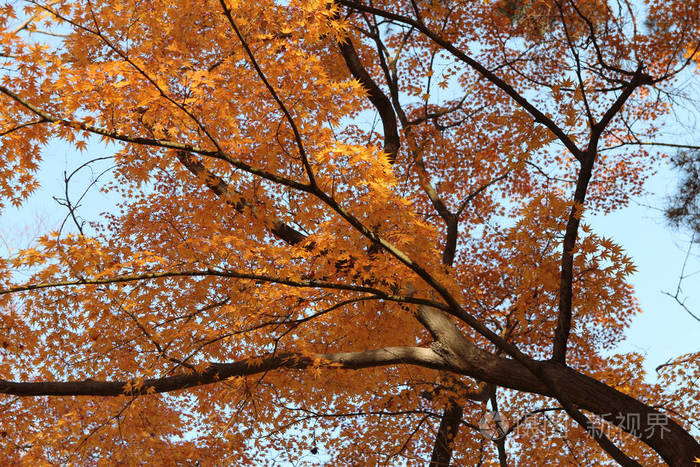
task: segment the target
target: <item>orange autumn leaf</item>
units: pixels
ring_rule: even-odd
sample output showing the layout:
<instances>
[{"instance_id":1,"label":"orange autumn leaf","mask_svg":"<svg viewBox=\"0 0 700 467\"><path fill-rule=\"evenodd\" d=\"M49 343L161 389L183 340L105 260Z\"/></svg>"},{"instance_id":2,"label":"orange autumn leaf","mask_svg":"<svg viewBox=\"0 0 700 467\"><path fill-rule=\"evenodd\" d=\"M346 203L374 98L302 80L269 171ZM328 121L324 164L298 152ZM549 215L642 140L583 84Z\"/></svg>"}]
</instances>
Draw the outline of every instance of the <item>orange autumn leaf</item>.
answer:
<instances>
[{"instance_id":1,"label":"orange autumn leaf","mask_svg":"<svg viewBox=\"0 0 700 467\"><path fill-rule=\"evenodd\" d=\"M645 18L628 5L603 0L439 2L427 1L302 0L245 2L237 0L54 0L0 5L0 206L22 206L32 200L53 162L43 148L59 141L67 148L66 191L54 195L68 217L57 231L44 228L30 246L4 252L0 260L0 459L2 465L68 464L245 465L324 463L331 465L604 465L686 465L700 455L691 422L700 418L697 396L698 353L675 357L660 369L657 384L646 381L642 355L613 352L640 308L630 281L636 264L616 240L594 232L586 217L619 209L640 193L662 155L654 151L683 69L693 67L700 22L693 2L647 0ZM72 199L72 173L90 169L94 175L80 200ZM104 213L84 220L86 205Z\"/></svg>"}]
</instances>

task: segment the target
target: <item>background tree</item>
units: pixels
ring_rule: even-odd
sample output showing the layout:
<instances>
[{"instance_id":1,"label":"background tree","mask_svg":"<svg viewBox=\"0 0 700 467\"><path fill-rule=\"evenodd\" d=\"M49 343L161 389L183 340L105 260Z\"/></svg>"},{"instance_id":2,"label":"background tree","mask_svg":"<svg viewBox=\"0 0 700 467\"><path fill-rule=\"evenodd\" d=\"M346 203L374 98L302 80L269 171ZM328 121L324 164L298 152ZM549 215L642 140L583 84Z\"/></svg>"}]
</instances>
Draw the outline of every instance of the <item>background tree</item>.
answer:
<instances>
[{"instance_id":1,"label":"background tree","mask_svg":"<svg viewBox=\"0 0 700 467\"><path fill-rule=\"evenodd\" d=\"M672 197L666 210L666 216L669 221L677 227L685 227L692 231L694 235L700 237L700 201L700 149L685 151L680 151L672 158L672 164L680 172L680 179L678 190Z\"/></svg>"},{"instance_id":2,"label":"background tree","mask_svg":"<svg viewBox=\"0 0 700 467\"><path fill-rule=\"evenodd\" d=\"M393 1L88 1L53 0L1 7L0 188L5 203L21 204L35 189L42 144L59 137L83 151L90 137L120 144L111 180L101 188L122 195L121 209L85 225L76 219L77 234L49 233L0 264L2 346L0 393L5 394L0 437L4 462L33 463L266 463L276 456L295 462L319 450L336 464L418 463L476 465L513 462L596 465L613 459L623 465L687 465L700 451L689 429L700 416L697 400L698 354L682 356L663 367L660 384L645 383L640 354L608 355L639 308L626 278L635 268L619 246L582 224L583 213L620 209L639 190L657 158L643 142L654 142L677 76L695 65L700 35L697 4L677 1L647 2L645 24L629 3L582 0L511 2ZM507 421L487 426L489 409L498 410Z\"/></svg>"}]
</instances>

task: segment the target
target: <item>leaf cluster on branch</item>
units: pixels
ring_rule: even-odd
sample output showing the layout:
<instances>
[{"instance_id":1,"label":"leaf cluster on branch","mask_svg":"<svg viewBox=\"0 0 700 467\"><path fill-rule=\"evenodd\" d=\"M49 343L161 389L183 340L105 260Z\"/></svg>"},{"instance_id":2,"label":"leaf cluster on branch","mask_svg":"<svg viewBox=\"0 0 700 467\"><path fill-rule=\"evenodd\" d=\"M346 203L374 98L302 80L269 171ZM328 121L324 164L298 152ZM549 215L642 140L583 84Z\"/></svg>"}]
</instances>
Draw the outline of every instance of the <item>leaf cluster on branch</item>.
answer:
<instances>
[{"instance_id":1,"label":"leaf cluster on branch","mask_svg":"<svg viewBox=\"0 0 700 467\"><path fill-rule=\"evenodd\" d=\"M598 0L463 1L439 0L176 0L31 0L0 5L0 206L23 205L37 189L45 144L59 139L77 150L69 157L76 171L92 164L89 153L101 142L117 148L100 189L122 199L118 206L88 223L78 214L92 193L71 202L67 185L61 202L72 221L39 237L32 247L0 257L0 459L3 464L267 464L272 458L294 463L421 465L597 465L615 461L622 465L687 465L700 451L692 430L700 415L696 388L700 354L680 356L663 367L658 384L646 382L641 355L611 353L639 308L629 281L635 263L614 240L596 234L585 223L586 214L621 209L643 186L666 146L661 129L678 76L697 70L700 29L697 7L692 2L647 0L644 19L631 3Z\"/></svg>"}]
</instances>

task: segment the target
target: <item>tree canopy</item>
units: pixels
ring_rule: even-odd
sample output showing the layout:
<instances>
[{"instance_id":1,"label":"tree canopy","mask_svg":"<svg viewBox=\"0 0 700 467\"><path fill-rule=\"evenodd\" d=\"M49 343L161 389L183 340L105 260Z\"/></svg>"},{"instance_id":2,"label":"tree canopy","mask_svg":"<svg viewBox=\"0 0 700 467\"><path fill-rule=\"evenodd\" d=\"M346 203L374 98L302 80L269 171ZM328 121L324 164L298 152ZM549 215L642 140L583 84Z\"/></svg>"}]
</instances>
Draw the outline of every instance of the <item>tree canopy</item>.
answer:
<instances>
[{"instance_id":1,"label":"tree canopy","mask_svg":"<svg viewBox=\"0 0 700 467\"><path fill-rule=\"evenodd\" d=\"M0 203L21 206L38 187L43 146L58 139L73 145L72 167L91 163L86 149L98 141L116 144L112 170L99 189L119 196L119 207L83 224L76 219L75 204L65 203L76 225L44 233L33 246L0 258L0 456L3 464L118 464L201 465L329 462L333 465L604 465L690 465L700 452L692 430L699 417L700 353L676 356L660 369L658 383L645 381L642 354L613 352L639 307L629 280L635 263L615 241L592 231L584 217L625 207L675 142L664 139L663 118L671 112L679 79L697 76L700 24L697 2L673 0L637 2L596 0L303 0L242 2L238 0L31 0L0 5Z\"/></svg>"}]
</instances>

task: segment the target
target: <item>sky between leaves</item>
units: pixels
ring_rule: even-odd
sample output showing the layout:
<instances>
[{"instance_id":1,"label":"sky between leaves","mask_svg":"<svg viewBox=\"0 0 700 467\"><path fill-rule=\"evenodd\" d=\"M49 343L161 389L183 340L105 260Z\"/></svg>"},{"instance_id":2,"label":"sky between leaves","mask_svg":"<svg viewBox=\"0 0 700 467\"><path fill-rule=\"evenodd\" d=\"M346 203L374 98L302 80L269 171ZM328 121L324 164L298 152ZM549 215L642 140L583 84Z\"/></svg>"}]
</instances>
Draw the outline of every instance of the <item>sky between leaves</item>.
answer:
<instances>
[{"instance_id":1,"label":"sky between leaves","mask_svg":"<svg viewBox=\"0 0 700 467\"><path fill-rule=\"evenodd\" d=\"M521 281L522 297L507 297L504 303L530 302L525 291L534 284L543 284L545 300L550 305L556 289L557 275L555 257L544 247L555 240L569 206L563 190L545 188L546 184L534 181L535 176L526 170L522 147L536 155L538 163L554 156L561 163L558 174L567 174L574 168L573 162L561 154L561 148L548 146L552 140L545 130L533 125L529 116L497 99L493 101L494 110L473 128L491 134L491 138L476 139L474 144L498 144L491 151L484 151L482 159L470 159L465 155L459 138L449 139L425 124L407 138L405 151L411 155L423 150L431 154L427 159L441 176L435 175L432 179L411 173L411 164L390 166L378 147L364 148L366 140L380 144L379 134L367 134L367 127L344 127L342 119L366 114L367 110L361 103L365 95L357 81L346 80L346 72L337 58L316 47L331 34L338 34L343 25L327 26L328 17L322 4L308 3L293 11L294 19L306 27L300 32L284 23L284 14L263 15L252 6L248 9L236 5L234 15L245 32L255 38L259 46L283 60L277 69L272 66L274 55L266 57L263 66L274 85L250 77L253 70L243 54L234 59L220 58L217 40L236 38L229 29L210 26L218 21L212 10L203 10L201 17L193 18L165 4L151 12L164 14L162 21L156 14L142 18L143 36L125 39L119 35L120 28L126 28L119 9L101 8L99 17L107 34L98 29L82 28L68 48L69 60L59 55L44 55L41 50L14 44L30 66L17 72L44 82L37 89L31 80L22 81L23 92L34 93L37 103L52 111L72 114L82 125L113 126L123 132L137 129L159 139L193 139L193 153L216 155L225 150L211 149L220 139L226 150L245 160L236 167L250 171L251 164L262 164L264 177L287 185L291 190L271 191L272 183L260 183L256 178L228 168L221 161L207 162L208 168L225 174L228 183L241 191L237 196L254 197L258 206L248 201L239 211L247 224L242 228L211 215L220 211L222 204L203 187L189 188L190 174L174 160L163 158L154 150L136 145L117 152L117 169L103 177L98 184L131 198L123 213L114 208L115 196L102 193L93 187L76 213L86 219L104 211L112 213L96 231L86 225L86 231L96 232L98 240L67 236L76 230L70 218L62 234L64 245L53 236L43 237L43 247L26 249L14 262L25 267L25 277L34 282L89 275L97 277L158 267L231 266L252 268L262 275L277 271L297 280L307 274L307 266L315 275L337 274L339 261L352 264L345 280L360 278L372 284L371 268L383 270L389 283L402 277L404 266L384 257L368 259L349 252L372 234L349 230L346 221L356 215L356 223L372 223L372 228L427 267L440 280L449 284L448 291L463 300L488 301L484 291L477 291L475 297L460 289L433 254L440 238L435 217L421 217L420 211L431 207L418 189L428 184L425 180L437 180L439 187L453 204L488 180L487 175L504 171L514 175L493 192L516 197L524 195L527 199L521 204L497 201L495 194L487 191L464 211L465 235L474 234L457 250L461 262L473 261L472 269L455 265L455 274L461 280L490 285L498 269L488 270L490 260ZM644 366L649 370L679 354L698 350L692 346L699 325L660 290L674 292L685 256L685 243L682 234L674 234L662 225L655 211L632 204L621 210L612 209L632 195L633 199L663 207L662 200L639 197L641 190L637 172L631 169L635 160L648 154L644 151L634 152L632 156L601 158L605 183L596 184L591 195L593 210L614 212L591 217L591 223L602 237L585 232L580 241L582 254L576 267L613 263L611 268L591 273L593 286L575 288L593 322L575 329L573 337L575 352L571 358L579 365L586 365L587 353L602 348L607 352L620 338L616 335L633 313L635 305L623 276L635 287L643 313L634 317L626 341L617 345L624 351L648 353ZM184 356L194 348L195 337L219 339L218 329L205 321L193 320L189 328L173 328L149 336L147 329L163 318L175 319L162 310L153 309L162 306L188 306L216 298L234 285L245 299L236 311L226 304L222 316L212 314L211 320L221 319L219 326L240 326L251 316L263 320L260 309L280 307L303 320L311 304L332 303L328 296L307 291L265 287L257 291L242 281L229 280L218 284L194 280L172 281L172 289L88 288L74 295L51 291L28 297L20 304L33 312L41 326L53 326L46 334L26 332L37 346L41 343L58 346L71 362L79 352L87 350L95 355L93 362L81 362L82 367L61 367L59 360L34 371L18 370L19 377L64 377L119 374L131 374L136 370L147 369L145 374L158 374L166 353L153 339L164 339L183 343L182 352ZM71 171L90 157L112 155L116 146L105 149L75 131L75 124L56 125L45 135L39 127L22 130L41 145L42 160L38 178L45 185L25 201L20 209L6 208L1 219L4 248L24 248L38 236L55 229L63 222L66 212L51 197L64 198L62 182L64 170ZM307 354L336 349L330 344L344 343L348 349L357 349L367 345L389 345L402 343L399 331L411 330L416 332L415 344L425 345L425 338L410 315L401 314L399 307L387 306L389 311L381 311L363 303L354 305L352 311L331 319L324 316L314 318L317 328L284 333L296 339L283 343L282 348ZM240 337L239 347L233 347L229 340L212 345L194 359L192 369L203 369L207 362L231 355L246 356L241 350L270 349L274 341L252 329ZM569 77L552 87L553 101L533 99L540 104L552 103L562 114L562 123L574 137L583 138L586 132L585 124L575 118L582 108L578 100L565 98ZM312 246L289 255L287 247L270 242L270 229L274 230L278 217L297 220L300 229L310 232ZM154 421L158 430L168 436L170 426L185 427L194 409L183 401L184 413L177 413L177 407L151 399L138 403L146 413L155 413L167 406L167 415ZM152 356L127 351L108 349L120 335L113 330L119 326L127 326L130 332L142 330L152 342L143 341L142 346L155 346L159 352ZM331 196L324 201L330 207L338 200L352 207L351 214L334 207L336 213L313 218L324 206L305 194L291 194L293 189L301 188L304 174ZM67 405L55 408L65 421L55 426L55 432L75 437L80 431L79 419L90 418L93 408ZM543 337L554 324L543 320L542 328L532 335L525 332L517 337L521 344L536 354L546 353ZM345 333L344 325L355 316L359 313L380 330L383 341L375 335ZM279 99L271 99L269 89L276 86L283 92L295 95L298 109L293 111L300 127L284 125L285 119L293 120ZM290 409L276 405L274 383L287 382L300 390L308 388L299 381L291 381L270 376L271 392L259 394L260 403L281 413ZM431 104L431 97L418 86L408 86L405 94L414 99L408 119L421 115L422 101ZM310 388L308 398L299 403L328 404L336 409L353 407L354 399L339 397L330 403ZM375 377L378 385L386 384L385 394L378 396L378 403L397 404L404 399L391 399L401 385L393 387L378 373L362 383L368 386ZM500 216L518 216L517 230L508 226L479 233L481 219L496 222ZM652 118L662 111L645 100L643 93L635 103L640 106L628 111L631 117L645 116ZM494 90L467 73L456 81L471 92L476 89L488 96ZM177 27L186 28L200 27L208 33L195 39L177 36L175 41L166 38ZM663 194L668 188L665 180L674 176L662 168L661 174L652 179L650 191ZM540 26L529 29L523 19L522 40L536 41L550 32ZM91 180L87 169L76 178L71 190L74 201ZM339 394L350 386L350 379L327 380L324 389ZM480 235L501 246L478 257ZM24 177L38 160L26 158L21 164L20 176ZM76 22L91 23L89 11L76 8ZM135 45L131 41L137 41L144 52L135 58L122 51ZM539 65L557 66L556 60L546 54L538 57ZM545 248L546 255L536 267L530 265L539 248ZM610 145L623 129L619 124L605 137ZM267 422L273 427L281 423L282 414L269 420L260 420L259 430ZM518 397L506 392L502 403L517 406ZM442 159L431 157L446 145L451 158ZM443 81L446 94L450 92L450 74L456 71L447 69ZM688 293L699 276L691 276L682 283ZM182 103L166 96L162 89L182 94ZM73 145L51 142L45 147L48 138L61 137L70 141ZM18 149L35 150L16 138L11 141ZM72 256L67 260L54 252L68 247ZM215 64L206 72L199 61L211 59ZM300 44L312 44L294 49L285 43L290 38ZM200 405L208 403L204 390L196 393ZM604 108L610 97L603 95L594 103ZM278 116L281 123L270 129L270 115ZM266 36L265 28L279 29L279 36ZM192 58L188 48L202 45L202 50ZM41 354L37 353L23 361L39 363ZM305 154L298 133L304 136L310 156ZM479 27L466 22L463 27L475 34ZM459 176L452 178L451 163L460 168ZM396 36L388 40L391 47L401 47ZM116 4L120 7L140 9L143 5ZM522 124L520 133L504 131L508 124L512 130ZM635 273L626 255L630 256L639 268ZM368 56L371 50L366 45L361 48L362 56ZM246 388L247 382L236 380L237 389ZM189 299L178 297L175 291L186 291ZM327 259L328 251L338 252L338 258ZM95 167L107 167L113 162L107 159ZM71 9L66 7L57 16L72 14ZM239 203L229 192L229 206ZM199 407L207 417L216 418L215 414ZM7 83L19 85L9 72ZM692 308L698 297L693 295L687 305ZM181 243L176 238L184 233L189 238ZM687 264L686 273L693 272L693 261ZM20 178L20 188L29 186L28 181ZM417 386L406 390L406 395L418 391ZM289 78L296 70L299 80L293 81ZM470 185L460 185L459 180L470 179ZM632 357L631 368L642 363ZM312 377L321 378L320 370L315 369ZM316 14L311 16L298 13L309 10ZM690 119L692 115L683 113L679 119ZM105 363L114 363L116 367L104 369ZM105 297L96 297L95 291L105 292ZM640 133L652 132L653 128L642 128ZM377 432L367 437L378 437L381 429L376 427ZM432 71L427 71L424 78L432 79ZM648 53L657 53L656 49L649 45ZM483 276L473 272L484 267ZM392 375L400 379L403 369ZM303 78L315 77L308 85ZM327 118L329 123L319 123L321 117ZM356 429L345 425L348 434ZM401 225L411 226L409 231L402 230ZM144 329L139 319L149 322ZM409 64L422 57L410 57ZM227 403L210 400L211 405ZM44 358L64 358L61 354ZM189 163L190 173L197 164ZM151 56L152 49L162 56ZM501 304L494 304L492 311L497 310ZM315 249L321 256L310 255ZM263 16L265 20L258 24L257 19ZM546 233L532 241L541 231ZM111 42L110 33L118 38ZM453 153L464 155L459 160ZM198 123L194 127L188 117ZM44 95L44 88L53 90ZM460 137L469 137L466 130ZM108 235L117 235L113 242ZM133 427L144 428L137 422ZM96 168L93 175L102 171ZM624 253L617 245L625 247Z\"/></svg>"}]
</instances>

